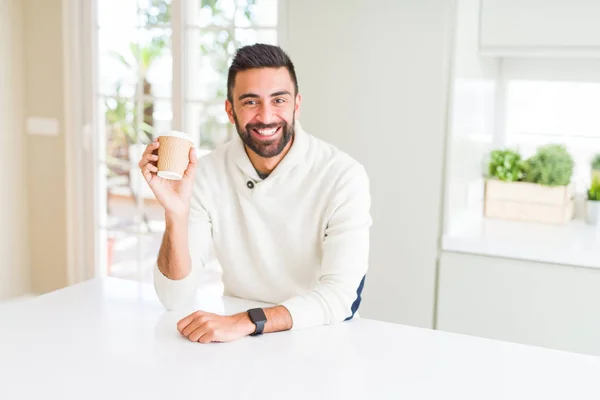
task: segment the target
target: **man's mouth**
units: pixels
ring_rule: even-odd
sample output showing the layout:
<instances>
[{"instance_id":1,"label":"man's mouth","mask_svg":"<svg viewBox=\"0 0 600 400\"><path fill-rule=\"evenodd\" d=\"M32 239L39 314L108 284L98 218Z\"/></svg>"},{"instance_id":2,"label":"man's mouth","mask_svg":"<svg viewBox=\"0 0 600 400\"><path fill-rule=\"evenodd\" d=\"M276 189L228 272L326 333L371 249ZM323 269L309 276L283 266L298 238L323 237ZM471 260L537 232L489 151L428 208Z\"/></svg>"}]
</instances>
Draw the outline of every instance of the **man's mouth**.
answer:
<instances>
[{"instance_id":1,"label":"man's mouth","mask_svg":"<svg viewBox=\"0 0 600 400\"><path fill-rule=\"evenodd\" d=\"M276 126L278 127L265 128L255 129L251 129L254 133L262 137L269 137L273 136L278 133L281 128L281 126Z\"/></svg>"}]
</instances>

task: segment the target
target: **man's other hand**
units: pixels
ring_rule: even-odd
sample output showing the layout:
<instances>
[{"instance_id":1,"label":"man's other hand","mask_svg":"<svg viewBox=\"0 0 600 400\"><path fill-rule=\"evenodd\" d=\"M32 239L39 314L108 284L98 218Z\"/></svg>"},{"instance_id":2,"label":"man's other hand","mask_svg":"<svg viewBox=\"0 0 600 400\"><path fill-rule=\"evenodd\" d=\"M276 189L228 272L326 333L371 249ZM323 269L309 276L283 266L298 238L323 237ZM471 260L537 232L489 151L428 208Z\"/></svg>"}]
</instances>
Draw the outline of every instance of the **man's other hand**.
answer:
<instances>
[{"instance_id":1,"label":"man's other hand","mask_svg":"<svg viewBox=\"0 0 600 400\"><path fill-rule=\"evenodd\" d=\"M241 313L229 316L223 316L202 311L196 311L178 322L177 327L179 332L193 342L207 343L214 342L230 342L251 334L255 331L255 326L251 321L246 313Z\"/></svg>"}]
</instances>

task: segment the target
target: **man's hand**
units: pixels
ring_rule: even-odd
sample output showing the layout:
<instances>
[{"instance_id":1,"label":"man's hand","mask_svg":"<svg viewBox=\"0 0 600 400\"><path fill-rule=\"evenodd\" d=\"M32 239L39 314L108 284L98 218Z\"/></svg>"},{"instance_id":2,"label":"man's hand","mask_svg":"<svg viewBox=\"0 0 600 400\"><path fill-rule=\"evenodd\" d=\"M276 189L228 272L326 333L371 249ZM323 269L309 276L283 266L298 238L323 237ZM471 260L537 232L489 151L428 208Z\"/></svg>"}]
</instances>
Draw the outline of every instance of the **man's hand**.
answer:
<instances>
[{"instance_id":1,"label":"man's hand","mask_svg":"<svg viewBox=\"0 0 600 400\"><path fill-rule=\"evenodd\" d=\"M222 316L202 311L196 311L178 322L177 328L180 333L191 341L203 343L218 342L230 342L251 334L255 331L256 327L251 321L246 311L244 312L229 316ZM263 333L277 332L291 329L293 324L291 316L288 310L283 306L279 305L277 306L263 309L267 318Z\"/></svg>"},{"instance_id":2,"label":"man's hand","mask_svg":"<svg viewBox=\"0 0 600 400\"><path fill-rule=\"evenodd\" d=\"M182 180L170 180L161 178L157 175L158 149L160 144L156 138L152 143L147 146L138 165L145 179L149 185L156 198L167 214L175 217L187 219L190 206L190 200L192 193L192 188L198 162L194 147L191 148L189 154L189 163Z\"/></svg>"},{"instance_id":3,"label":"man's hand","mask_svg":"<svg viewBox=\"0 0 600 400\"><path fill-rule=\"evenodd\" d=\"M230 342L251 334L255 331L255 326L251 321L246 313L242 313L229 316L223 316L201 311L196 311L178 322L177 327L179 332L193 342L207 343L214 342Z\"/></svg>"}]
</instances>

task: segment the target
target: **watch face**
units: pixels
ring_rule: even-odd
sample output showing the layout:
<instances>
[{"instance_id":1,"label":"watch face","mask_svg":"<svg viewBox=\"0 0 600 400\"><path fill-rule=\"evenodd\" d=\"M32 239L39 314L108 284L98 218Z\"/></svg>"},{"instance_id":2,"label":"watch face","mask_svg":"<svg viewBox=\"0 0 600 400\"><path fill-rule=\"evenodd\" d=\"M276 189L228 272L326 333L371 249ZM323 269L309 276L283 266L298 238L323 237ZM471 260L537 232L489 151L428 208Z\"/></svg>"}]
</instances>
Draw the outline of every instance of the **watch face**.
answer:
<instances>
[{"instance_id":1,"label":"watch face","mask_svg":"<svg viewBox=\"0 0 600 400\"><path fill-rule=\"evenodd\" d=\"M248 310L248 312L249 316L252 322L256 323L257 322L262 322L266 321L266 316L262 308L257 308L255 309Z\"/></svg>"}]
</instances>

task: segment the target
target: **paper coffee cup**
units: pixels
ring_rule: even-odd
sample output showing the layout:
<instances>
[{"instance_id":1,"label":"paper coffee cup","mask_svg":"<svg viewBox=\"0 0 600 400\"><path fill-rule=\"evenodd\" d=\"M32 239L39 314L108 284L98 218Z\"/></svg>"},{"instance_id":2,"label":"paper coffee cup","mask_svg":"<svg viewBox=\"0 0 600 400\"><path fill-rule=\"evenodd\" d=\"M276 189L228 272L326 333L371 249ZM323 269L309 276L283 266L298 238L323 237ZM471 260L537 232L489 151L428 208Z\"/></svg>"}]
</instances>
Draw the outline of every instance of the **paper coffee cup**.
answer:
<instances>
[{"instance_id":1,"label":"paper coffee cup","mask_svg":"<svg viewBox=\"0 0 600 400\"><path fill-rule=\"evenodd\" d=\"M181 180L189 162L189 153L191 148L194 144L191 136L185 133L177 131L170 131L170 132L159 135L158 140L160 144L158 151L158 161L157 165L158 169L157 175L162 178L173 180Z\"/></svg>"}]
</instances>

